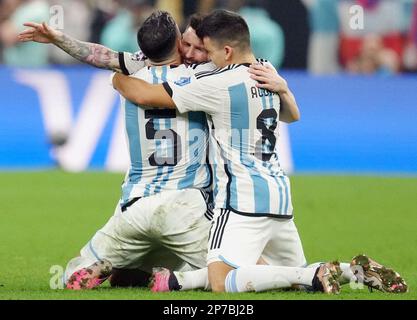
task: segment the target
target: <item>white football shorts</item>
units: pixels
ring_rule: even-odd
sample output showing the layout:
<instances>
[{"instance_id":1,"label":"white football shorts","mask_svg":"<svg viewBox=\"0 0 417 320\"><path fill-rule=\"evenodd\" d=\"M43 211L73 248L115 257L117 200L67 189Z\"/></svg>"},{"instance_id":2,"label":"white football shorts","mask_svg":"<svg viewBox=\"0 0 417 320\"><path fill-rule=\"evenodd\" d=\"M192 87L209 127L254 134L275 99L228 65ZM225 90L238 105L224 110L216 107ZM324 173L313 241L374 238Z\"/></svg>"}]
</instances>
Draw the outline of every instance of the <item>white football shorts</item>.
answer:
<instances>
[{"instance_id":1,"label":"white football shorts","mask_svg":"<svg viewBox=\"0 0 417 320\"><path fill-rule=\"evenodd\" d=\"M207 264L221 261L235 268L250 265L256 265L260 258L269 265L295 267L302 267L306 266L306 262L301 241L293 219L280 219L268 217L244 216L225 209L215 209L214 216L213 225L210 231L210 236L208 246Z\"/></svg>"},{"instance_id":2,"label":"white football shorts","mask_svg":"<svg viewBox=\"0 0 417 320\"><path fill-rule=\"evenodd\" d=\"M112 263L113 267L121 269L138 269L150 273L153 267L162 266L175 270L186 271L206 267L207 244L211 221L206 217L207 205L201 191L197 189L182 190L166 191L147 197L141 198L123 212L119 203L116 208L115 213L103 228L97 232L89 242L81 250L81 256L71 260L65 273L66 280L75 271L89 266L98 260L107 260Z\"/></svg>"}]
</instances>

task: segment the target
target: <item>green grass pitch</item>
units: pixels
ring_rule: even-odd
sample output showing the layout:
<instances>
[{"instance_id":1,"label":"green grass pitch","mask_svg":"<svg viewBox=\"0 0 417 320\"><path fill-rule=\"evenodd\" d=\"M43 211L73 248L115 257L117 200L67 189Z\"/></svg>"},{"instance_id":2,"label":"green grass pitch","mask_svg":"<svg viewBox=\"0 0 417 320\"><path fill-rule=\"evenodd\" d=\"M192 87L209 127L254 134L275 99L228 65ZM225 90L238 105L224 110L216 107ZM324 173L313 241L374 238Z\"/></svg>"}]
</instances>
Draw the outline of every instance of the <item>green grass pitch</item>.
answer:
<instances>
[{"instance_id":1,"label":"green grass pitch","mask_svg":"<svg viewBox=\"0 0 417 320\"><path fill-rule=\"evenodd\" d=\"M238 294L215 294L201 291L181 293L153 294L145 289L112 289L107 285L97 290L86 292L74 292L50 289L50 268L54 265L65 266L68 260L77 255L79 250L112 214L120 193L120 186L123 177L119 174L98 173L70 174L57 171L33 173L0 173L0 299L194 299L267 299L417 299L417 178L352 177L344 176L295 176L291 179L296 221L301 236L308 261L313 262L336 259L348 262L353 255L364 252L378 261L395 268L405 277L411 292L401 295L390 295L366 290L353 290L348 286L344 286L339 296L329 296L296 292L278 292Z\"/></svg>"}]
</instances>

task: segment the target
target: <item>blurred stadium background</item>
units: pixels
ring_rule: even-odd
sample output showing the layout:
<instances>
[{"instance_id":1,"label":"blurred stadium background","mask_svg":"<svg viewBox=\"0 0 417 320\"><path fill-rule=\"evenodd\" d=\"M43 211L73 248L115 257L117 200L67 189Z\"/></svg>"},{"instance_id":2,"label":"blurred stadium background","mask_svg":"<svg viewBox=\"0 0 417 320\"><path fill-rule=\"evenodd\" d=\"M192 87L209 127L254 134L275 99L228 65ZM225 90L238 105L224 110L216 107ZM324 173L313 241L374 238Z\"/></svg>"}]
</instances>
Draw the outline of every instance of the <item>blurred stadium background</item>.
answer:
<instances>
[{"instance_id":1,"label":"blurred stadium background","mask_svg":"<svg viewBox=\"0 0 417 320\"><path fill-rule=\"evenodd\" d=\"M265 0L261 1L217 0L99 0L82 1L74 0L0 0L0 298L51 297L39 291L49 289L50 265L64 265L108 218L119 196L119 186L128 162L117 95L108 84L109 72L82 65L52 46L17 43L17 36L26 21L49 21L53 27L64 16L63 31L81 40L99 42L117 51L137 51L136 32L141 23L154 8L169 10L181 25L185 25L190 14L220 7L241 12L249 23L256 54L273 62L287 80L297 98L303 120L290 126L283 126L282 149L286 170L293 174L294 207L307 256L310 260L339 258L347 259L362 250L398 268L411 283L417 285L416 262L417 226L417 0ZM360 5L364 12L364 28L352 28L352 19L356 19L355 5ZM334 237L334 248L329 248L327 237ZM353 293L348 298L367 298ZM119 297L134 297L126 292Z\"/></svg>"}]
</instances>

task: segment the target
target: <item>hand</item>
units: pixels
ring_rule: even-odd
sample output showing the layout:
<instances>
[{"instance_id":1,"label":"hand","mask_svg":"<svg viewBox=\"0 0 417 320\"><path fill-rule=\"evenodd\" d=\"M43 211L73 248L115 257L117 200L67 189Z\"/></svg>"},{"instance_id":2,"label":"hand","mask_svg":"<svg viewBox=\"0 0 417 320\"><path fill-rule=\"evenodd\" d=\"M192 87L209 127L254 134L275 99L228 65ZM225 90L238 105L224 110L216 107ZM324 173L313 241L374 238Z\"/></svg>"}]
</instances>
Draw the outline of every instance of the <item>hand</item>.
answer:
<instances>
[{"instance_id":1,"label":"hand","mask_svg":"<svg viewBox=\"0 0 417 320\"><path fill-rule=\"evenodd\" d=\"M289 92L287 81L278 74L274 68L268 65L252 64L248 70L251 74L251 78L258 81L257 87L281 94L284 94Z\"/></svg>"},{"instance_id":2,"label":"hand","mask_svg":"<svg viewBox=\"0 0 417 320\"><path fill-rule=\"evenodd\" d=\"M19 41L24 42L28 42L32 41L40 43L54 43L59 37L62 33L50 27L44 22L41 24L30 22L23 24L27 27L30 27L30 29L27 29L19 34L18 37Z\"/></svg>"}]
</instances>

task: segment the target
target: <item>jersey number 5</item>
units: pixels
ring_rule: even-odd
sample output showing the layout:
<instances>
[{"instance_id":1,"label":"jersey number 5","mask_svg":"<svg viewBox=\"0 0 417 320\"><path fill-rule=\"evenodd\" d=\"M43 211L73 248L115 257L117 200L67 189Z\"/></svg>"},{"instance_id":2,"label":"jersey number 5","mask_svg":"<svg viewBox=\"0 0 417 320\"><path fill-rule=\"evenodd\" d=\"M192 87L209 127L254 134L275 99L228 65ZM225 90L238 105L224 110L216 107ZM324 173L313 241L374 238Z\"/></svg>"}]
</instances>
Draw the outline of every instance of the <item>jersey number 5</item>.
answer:
<instances>
[{"instance_id":1,"label":"jersey number 5","mask_svg":"<svg viewBox=\"0 0 417 320\"><path fill-rule=\"evenodd\" d=\"M176 110L169 110L156 109L152 110L145 110L145 118L150 120L146 124L146 136L148 140L157 140L157 151L158 149L158 143L161 143L162 139L169 143L167 145L173 147L170 151L166 146L162 156L157 152L153 153L149 159L150 166L176 166L182 157L181 152L181 138L173 129L157 130L155 128L155 119L176 119Z\"/></svg>"}]
</instances>

